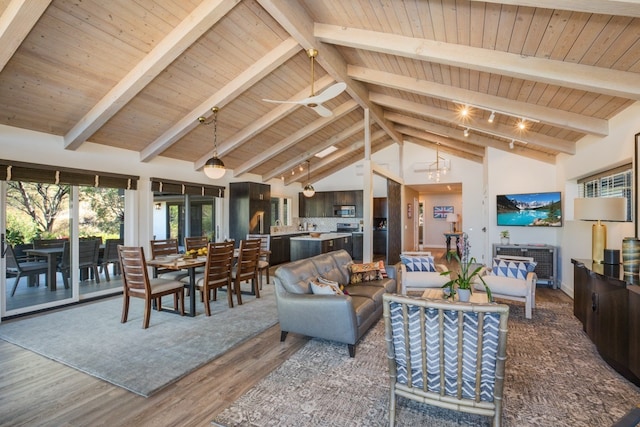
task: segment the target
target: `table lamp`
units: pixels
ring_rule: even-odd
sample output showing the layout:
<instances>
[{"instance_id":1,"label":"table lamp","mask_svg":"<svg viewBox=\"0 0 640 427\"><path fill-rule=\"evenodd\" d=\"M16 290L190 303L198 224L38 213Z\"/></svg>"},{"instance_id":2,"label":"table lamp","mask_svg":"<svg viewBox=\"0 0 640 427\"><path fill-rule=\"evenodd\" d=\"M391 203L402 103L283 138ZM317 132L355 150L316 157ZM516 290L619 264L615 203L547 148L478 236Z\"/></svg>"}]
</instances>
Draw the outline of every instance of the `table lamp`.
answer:
<instances>
[{"instance_id":1,"label":"table lamp","mask_svg":"<svg viewBox=\"0 0 640 427\"><path fill-rule=\"evenodd\" d=\"M458 214L456 213L447 213L446 220L447 222L451 223L451 232L454 233L456 232L456 223L458 222L459 218Z\"/></svg>"},{"instance_id":2,"label":"table lamp","mask_svg":"<svg viewBox=\"0 0 640 427\"><path fill-rule=\"evenodd\" d=\"M601 223L601 221L626 221L626 198L622 197L599 197L597 198L578 198L574 199L574 214L576 219L591 221L598 221L592 225L592 260L601 264L604 260L604 250L606 246L606 225Z\"/></svg>"}]
</instances>

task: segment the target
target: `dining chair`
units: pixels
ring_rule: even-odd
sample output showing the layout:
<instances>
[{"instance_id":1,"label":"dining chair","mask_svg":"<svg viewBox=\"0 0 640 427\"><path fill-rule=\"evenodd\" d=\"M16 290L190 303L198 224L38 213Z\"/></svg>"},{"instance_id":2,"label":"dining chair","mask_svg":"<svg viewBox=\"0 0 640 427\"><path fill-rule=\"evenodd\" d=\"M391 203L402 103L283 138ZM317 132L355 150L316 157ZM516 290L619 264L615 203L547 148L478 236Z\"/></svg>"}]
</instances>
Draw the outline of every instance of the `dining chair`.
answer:
<instances>
[{"instance_id":1,"label":"dining chair","mask_svg":"<svg viewBox=\"0 0 640 427\"><path fill-rule=\"evenodd\" d=\"M151 240L150 243L152 259L162 258L167 256L179 254L178 241L177 239L160 239L158 240ZM158 277L168 279L179 280L188 276L188 272L181 270L159 269L154 267L154 274Z\"/></svg>"},{"instance_id":2,"label":"dining chair","mask_svg":"<svg viewBox=\"0 0 640 427\"><path fill-rule=\"evenodd\" d=\"M196 237L185 237L184 240L185 247L185 251L188 251L192 249L200 249L206 247L209 242L208 236L198 236Z\"/></svg>"},{"instance_id":3,"label":"dining chair","mask_svg":"<svg viewBox=\"0 0 640 427\"><path fill-rule=\"evenodd\" d=\"M237 262L232 271L232 279L234 283L234 290L236 294L239 306L242 304L241 289L241 282L251 280L252 288L255 292L256 298L260 298L258 279L258 261L260 253L261 239L247 239L241 240L238 252Z\"/></svg>"},{"instance_id":4,"label":"dining chair","mask_svg":"<svg viewBox=\"0 0 640 427\"><path fill-rule=\"evenodd\" d=\"M11 245L6 245L6 273L16 276L11 295L13 297L21 277L26 276L30 279L44 273L45 275L49 269L47 263L36 261L19 261L16 257L14 249Z\"/></svg>"},{"instance_id":5,"label":"dining chair","mask_svg":"<svg viewBox=\"0 0 640 427\"><path fill-rule=\"evenodd\" d=\"M123 307L121 323L127 322L128 316L130 297L141 298L145 300L145 304L143 322L143 330L149 327L152 303L155 299L157 311L162 309L161 298L166 295L174 295L174 310L179 311L182 316L184 316L184 295L183 288L184 284L178 280L158 278L149 278L143 247L131 247L118 245L118 253L122 270L124 286L123 287Z\"/></svg>"},{"instance_id":6,"label":"dining chair","mask_svg":"<svg viewBox=\"0 0 640 427\"><path fill-rule=\"evenodd\" d=\"M226 287L227 297L229 307L233 307L232 288L231 276L234 256L234 246L232 242L216 242L207 244L207 259L203 274L197 275L195 284L200 292L205 308L205 312L206 316L211 316L211 311L210 307L211 291L213 294L213 301L217 301L217 289Z\"/></svg>"},{"instance_id":7,"label":"dining chair","mask_svg":"<svg viewBox=\"0 0 640 427\"><path fill-rule=\"evenodd\" d=\"M247 239L260 239L261 241L260 254L258 262L258 274L260 286L260 289L262 289L263 279L262 277L265 272L267 280L266 283L269 284L270 282L270 275L269 271L270 267L270 235L260 234L247 234Z\"/></svg>"},{"instance_id":8,"label":"dining chair","mask_svg":"<svg viewBox=\"0 0 640 427\"><path fill-rule=\"evenodd\" d=\"M123 245L123 239L106 239L103 254L99 261L99 265L105 276L106 281L109 282L110 280L109 270L108 268L111 263L113 266L113 271L114 275L120 275L120 263L117 249L118 245Z\"/></svg>"},{"instance_id":9,"label":"dining chair","mask_svg":"<svg viewBox=\"0 0 640 427\"><path fill-rule=\"evenodd\" d=\"M76 267L83 271L83 270L90 271L94 278L97 284L101 283L100 282L98 271L99 241L95 239L78 240L78 247L79 255L78 264ZM69 279L71 275L71 249L69 241L64 241L62 256L57 266L57 271L61 273L65 289L69 289Z\"/></svg>"}]
</instances>

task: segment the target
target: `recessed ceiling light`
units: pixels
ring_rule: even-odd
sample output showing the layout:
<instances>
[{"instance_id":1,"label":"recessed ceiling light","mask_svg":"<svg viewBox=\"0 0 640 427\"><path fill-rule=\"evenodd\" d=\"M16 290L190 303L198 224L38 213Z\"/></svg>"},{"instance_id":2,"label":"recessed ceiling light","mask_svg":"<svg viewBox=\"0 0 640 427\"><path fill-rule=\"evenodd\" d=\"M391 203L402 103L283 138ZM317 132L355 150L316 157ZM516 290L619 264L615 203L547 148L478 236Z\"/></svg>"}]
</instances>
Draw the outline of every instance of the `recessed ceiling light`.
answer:
<instances>
[{"instance_id":1,"label":"recessed ceiling light","mask_svg":"<svg viewBox=\"0 0 640 427\"><path fill-rule=\"evenodd\" d=\"M335 146L331 146L315 154L315 157L322 158L323 158L332 153L338 150L337 149Z\"/></svg>"}]
</instances>

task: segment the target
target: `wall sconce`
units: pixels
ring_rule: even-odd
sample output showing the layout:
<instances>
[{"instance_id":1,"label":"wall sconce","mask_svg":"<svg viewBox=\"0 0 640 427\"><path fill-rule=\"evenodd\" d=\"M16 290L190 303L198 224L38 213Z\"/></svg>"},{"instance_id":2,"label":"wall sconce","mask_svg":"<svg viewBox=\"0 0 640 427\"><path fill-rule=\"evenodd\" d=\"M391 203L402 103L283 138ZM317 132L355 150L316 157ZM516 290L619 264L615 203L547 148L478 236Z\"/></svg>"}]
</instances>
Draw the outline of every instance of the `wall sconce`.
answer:
<instances>
[{"instance_id":1,"label":"wall sconce","mask_svg":"<svg viewBox=\"0 0 640 427\"><path fill-rule=\"evenodd\" d=\"M162 208L162 204L160 202L156 202L158 203L155 203L155 210L161 210Z\"/></svg>"}]
</instances>

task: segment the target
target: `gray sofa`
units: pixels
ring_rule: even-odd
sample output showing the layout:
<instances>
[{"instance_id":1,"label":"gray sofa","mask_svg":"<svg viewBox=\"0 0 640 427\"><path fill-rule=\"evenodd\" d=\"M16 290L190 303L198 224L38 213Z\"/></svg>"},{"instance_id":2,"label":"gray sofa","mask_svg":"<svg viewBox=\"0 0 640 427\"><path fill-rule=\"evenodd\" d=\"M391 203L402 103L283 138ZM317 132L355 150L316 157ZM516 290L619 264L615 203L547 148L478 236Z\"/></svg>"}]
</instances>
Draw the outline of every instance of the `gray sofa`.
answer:
<instances>
[{"instance_id":1,"label":"gray sofa","mask_svg":"<svg viewBox=\"0 0 640 427\"><path fill-rule=\"evenodd\" d=\"M382 294L387 293L395 293L397 290L395 266L386 266L388 278L348 285L350 278L349 265L354 262L346 250L339 250L296 261L280 266L275 273L275 285L278 313L281 331L281 341L285 340L288 332L335 341L347 344L350 356L355 357L355 345L368 329L380 319L383 311ZM348 295L329 295L313 294L309 282L320 276L344 285Z\"/></svg>"}]
</instances>

